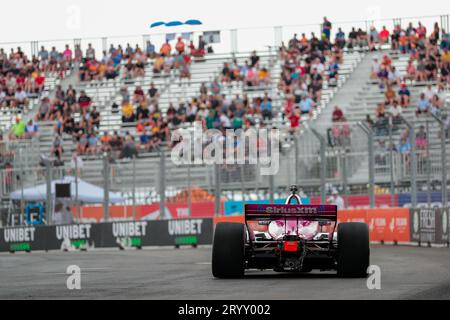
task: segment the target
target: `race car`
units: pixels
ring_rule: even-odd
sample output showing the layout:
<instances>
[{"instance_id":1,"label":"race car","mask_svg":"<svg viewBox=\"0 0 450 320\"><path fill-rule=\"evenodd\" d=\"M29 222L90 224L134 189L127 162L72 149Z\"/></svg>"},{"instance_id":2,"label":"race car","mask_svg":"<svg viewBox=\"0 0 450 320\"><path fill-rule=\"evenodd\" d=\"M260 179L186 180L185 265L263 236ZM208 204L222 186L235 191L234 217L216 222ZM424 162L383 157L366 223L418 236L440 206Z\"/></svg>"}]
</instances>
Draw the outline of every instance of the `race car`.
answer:
<instances>
[{"instance_id":1,"label":"race car","mask_svg":"<svg viewBox=\"0 0 450 320\"><path fill-rule=\"evenodd\" d=\"M245 205L245 224L224 222L218 223L215 230L212 254L212 275L217 278L239 278L244 276L246 270L250 269L265 270L273 270L277 272L310 272L315 269L322 271L336 270L339 277L366 277L370 259L369 236L368 226L364 223L337 223L337 207L333 205L303 205L300 198L297 194L298 188L292 185L291 194L284 205L275 205L249 204ZM291 204L294 199L297 204Z\"/></svg>"}]
</instances>

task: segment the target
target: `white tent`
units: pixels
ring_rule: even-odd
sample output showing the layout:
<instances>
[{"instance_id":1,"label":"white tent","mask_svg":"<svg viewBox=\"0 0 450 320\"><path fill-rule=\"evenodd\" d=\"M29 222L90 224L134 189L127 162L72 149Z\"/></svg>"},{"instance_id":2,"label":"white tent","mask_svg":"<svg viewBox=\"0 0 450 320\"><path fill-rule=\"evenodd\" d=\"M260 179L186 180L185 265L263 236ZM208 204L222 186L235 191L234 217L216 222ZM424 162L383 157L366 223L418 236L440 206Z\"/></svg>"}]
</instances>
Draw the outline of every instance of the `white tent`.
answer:
<instances>
[{"instance_id":1,"label":"white tent","mask_svg":"<svg viewBox=\"0 0 450 320\"><path fill-rule=\"evenodd\" d=\"M104 189L101 188L86 182L78 178L78 201L85 203L89 203L94 204L103 203L104 199ZM47 197L47 184L42 184L34 187L23 189L23 199L26 201L46 201ZM71 197L74 201L76 197L76 178L69 176L62 179L52 181L51 188L52 198L55 194L55 184L71 183ZM126 200L117 193L109 192L109 203L118 203L123 202ZM13 200L22 200L22 190L18 190L10 193L10 198Z\"/></svg>"}]
</instances>

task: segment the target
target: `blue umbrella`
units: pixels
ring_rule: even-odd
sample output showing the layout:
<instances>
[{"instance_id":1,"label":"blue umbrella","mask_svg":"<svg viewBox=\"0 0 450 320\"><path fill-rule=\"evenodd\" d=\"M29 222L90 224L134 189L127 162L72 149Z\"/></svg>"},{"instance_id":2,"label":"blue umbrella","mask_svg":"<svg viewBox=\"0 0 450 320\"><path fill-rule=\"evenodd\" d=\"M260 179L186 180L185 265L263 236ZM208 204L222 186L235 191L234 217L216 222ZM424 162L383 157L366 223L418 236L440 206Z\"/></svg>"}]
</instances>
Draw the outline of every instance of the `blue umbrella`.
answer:
<instances>
[{"instance_id":1,"label":"blue umbrella","mask_svg":"<svg viewBox=\"0 0 450 320\"><path fill-rule=\"evenodd\" d=\"M151 28L157 27L163 25L165 25L165 23L161 21L160 22L156 22L151 24L150 27Z\"/></svg>"},{"instance_id":2,"label":"blue umbrella","mask_svg":"<svg viewBox=\"0 0 450 320\"><path fill-rule=\"evenodd\" d=\"M184 23L187 25L202 25L202 22L198 20L192 19L190 20L188 20Z\"/></svg>"},{"instance_id":3,"label":"blue umbrella","mask_svg":"<svg viewBox=\"0 0 450 320\"><path fill-rule=\"evenodd\" d=\"M165 24L168 27L178 26L183 25L183 23L179 21L172 21Z\"/></svg>"}]
</instances>

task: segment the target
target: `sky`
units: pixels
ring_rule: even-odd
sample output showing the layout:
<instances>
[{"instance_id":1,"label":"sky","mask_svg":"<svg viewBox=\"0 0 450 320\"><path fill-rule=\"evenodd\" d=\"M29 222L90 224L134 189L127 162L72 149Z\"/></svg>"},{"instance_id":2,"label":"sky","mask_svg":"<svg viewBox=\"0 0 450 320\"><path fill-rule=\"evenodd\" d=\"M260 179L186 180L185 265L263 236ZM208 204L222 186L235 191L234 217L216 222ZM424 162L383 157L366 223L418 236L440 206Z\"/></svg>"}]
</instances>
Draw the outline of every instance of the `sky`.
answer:
<instances>
[{"instance_id":1,"label":"sky","mask_svg":"<svg viewBox=\"0 0 450 320\"><path fill-rule=\"evenodd\" d=\"M2 19L0 19L0 43L36 40L68 39L92 37L138 35L166 32L162 28L157 31L150 30L149 26L152 22L161 21L196 19L203 21L202 30L244 28L262 26L318 24L325 15L332 21L376 20L401 16L408 17L450 14L450 1L436 0L427 0L425 5L417 0L403 1L382 0L334 1L327 0L317 1L282 0L170 0L58 0L24 0L20 1L3 1L2 6ZM241 33L257 37L263 35L267 32L262 29L258 32L250 30ZM284 33L292 31L288 27ZM4 32L9 29L14 32Z\"/></svg>"}]
</instances>

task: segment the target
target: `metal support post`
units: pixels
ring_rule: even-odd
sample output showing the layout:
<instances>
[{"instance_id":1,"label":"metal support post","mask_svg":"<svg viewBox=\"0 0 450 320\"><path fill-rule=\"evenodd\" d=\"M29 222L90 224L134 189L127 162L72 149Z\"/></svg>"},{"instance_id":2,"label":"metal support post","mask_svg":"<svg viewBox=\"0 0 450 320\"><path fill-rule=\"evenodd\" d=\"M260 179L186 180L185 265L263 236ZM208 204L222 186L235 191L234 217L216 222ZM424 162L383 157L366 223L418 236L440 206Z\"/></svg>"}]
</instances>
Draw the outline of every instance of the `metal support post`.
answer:
<instances>
[{"instance_id":1,"label":"metal support post","mask_svg":"<svg viewBox=\"0 0 450 320\"><path fill-rule=\"evenodd\" d=\"M346 148L342 149L342 179L343 185L344 203L344 207L347 208L348 204L348 191L347 172L347 161Z\"/></svg>"},{"instance_id":2,"label":"metal support post","mask_svg":"<svg viewBox=\"0 0 450 320\"><path fill-rule=\"evenodd\" d=\"M132 182L132 197L133 217L133 221L136 221L137 214L136 209L136 156L133 156L132 161L132 172L133 170L132 177L133 181Z\"/></svg>"},{"instance_id":3,"label":"metal support post","mask_svg":"<svg viewBox=\"0 0 450 320\"><path fill-rule=\"evenodd\" d=\"M76 154L75 163L75 201L77 220L79 224L81 218L80 215L79 195L78 182L78 154Z\"/></svg>"},{"instance_id":4,"label":"metal support post","mask_svg":"<svg viewBox=\"0 0 450 320\"><path fill-rule=\"evenodd\" d=\"M160 149L160 166L159 183L160 203L160 218L164 220L165 214L165 188L166 190L165 181L165 170L166 172L165 165L165 154L164 149L162 146Z\"/></svg>"},{"instance_id":5,"label":"metal support post","mask_svg":"<svg viewBox=\"0 0 450 320\"><path fill-rule=\"evenodd\" d=\"M436 115L432 114L431 115L435 121L436 120L439 123L441 135L441 161L442 179L441 183L442 201L442 205L445 209L446 208L448 204L448 200L447 179L447 166L446 162L447 158L446 153L446 140L445 123L439 118Z\"/></svg>"},{"instance_id":6,"label":"metal support post","mask_svg":"<svg viewBox=\"0 0 450 320\"><path fill-rule=\"evenodd\" d=\"M327 163L326 154L326 140L316 129L312 128L311 129L312 132L319 141L320 143L320 179L321 199L322 203L326 203L326 172L327 168L326 167Z\"/></svg>"},{"instance_id":7,"label":"metal support post","mask_svg":"<svg viewBox=\"0 0 450 320\"><path fill-rule=\"evenodd\" d=\"M188 182L188 211L189 217L192 217L192 193L191 176L191 165L189 164L187 164L187 172L188 178L187 176Z\"/></svg>"},{"instance_id":8,"label":"metal support post","mask_svg":"<svg viewBox=\"0 0 450 320\"><path fill-rule=\"evenodd\" d=\"M364 123L359 122L358 124L361 129L365 132L368 138L368 154L369 160L368 158L369 170L369 190L370 208L374 208L375 206L375 173L374 150L374 137L373 130L370 128Z\"/></svg>"},{"instance_id":9,"label":"metal support post","mask_svg":"<svg viewBox=\"0 0 450 320\"><path fill-rule=\"evenodd\" d=\"M413 124L412 124L407 120L403 117L402 118L402 119L406 124L409 130L409 136L411 147L411 196L412 208L416 208L417 206L417 161L415 132Z\"/></svg>"},{"instance_id":10,"label":"metal support post","mask_svg":"<svg viewBox=\"0 0 450 320\"><path fill-rule=\"evenodd\" d=\"M109 219L109 187L110 189L109 182L109 170L109 160L108 153L104 153L103 158L103 172L104 178L104 201L103 205L104 217L104 222L107 222Z\"/></svg>"},{"instance_id":11,"label":"metal support post","mask_svg":"<svg viewBox=\"0 0 450 320\"><path fill-rule=\"evenodd\" d=\"M392 115L390 115L389 120L389 151L390 171L390 183L391 203L391 207L395 207L395 191L394 172L394 153L393 149L394 147L392 130L393 128L393 120Z\"/></svg>"},{"instance_id":12,"label":"metal support post","mask_svg":"<svg viewBox=\"0 0 450 320\"><path fill-rule=\"evenodd\" d=\"M427 200L428 208L432 207L431 206L431 162L429 148L429 133L430 135L429 128L429 122L427 118L426 123L426 135L427 139L426 152L426 160L427 180Z\"/></svg>"},{"instance_id":13,"label":"metal support post","mask_svg":"<svg viewBox=\"0 0 450 320\"><path fill-rule=\"evenodd\" d=\"M51 191L52 187L52 174L51 170L52 170L51 166L51 162L49 160L45 160L46 172L46 210L47 224L50 225L52 224L52 195Z\"/></svg>"},{"instance_id":14,"label":"metal support post","mask_svg":"<svg viewBox=\"0 0 450 320\"><path fill-rule=\"evenodd\" d=\"M221 183L220 166L219 164L215 164L214 166L215 172L215 215L218 216L220 215L220 211L221 191Z\"/></svg>"}]
</instances>

